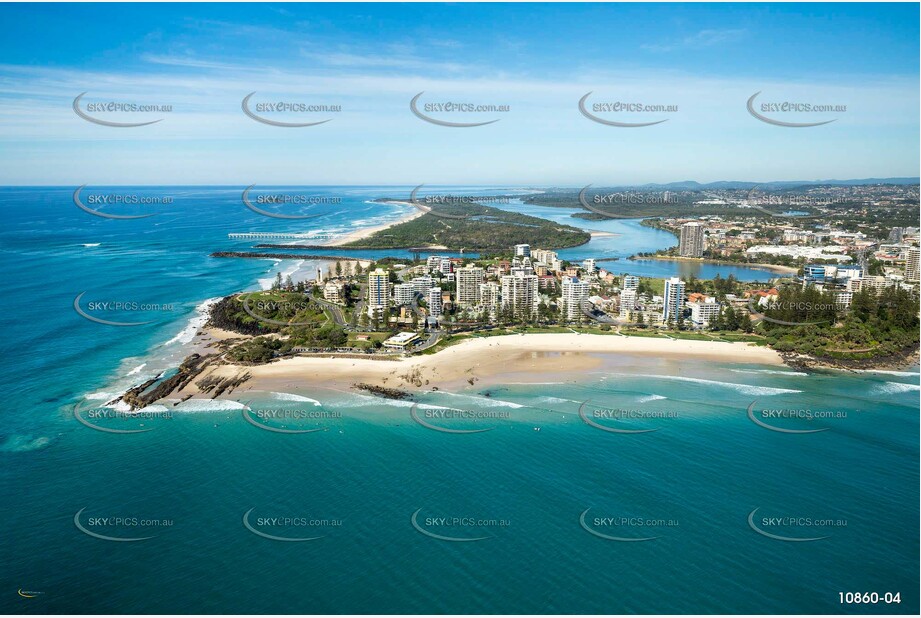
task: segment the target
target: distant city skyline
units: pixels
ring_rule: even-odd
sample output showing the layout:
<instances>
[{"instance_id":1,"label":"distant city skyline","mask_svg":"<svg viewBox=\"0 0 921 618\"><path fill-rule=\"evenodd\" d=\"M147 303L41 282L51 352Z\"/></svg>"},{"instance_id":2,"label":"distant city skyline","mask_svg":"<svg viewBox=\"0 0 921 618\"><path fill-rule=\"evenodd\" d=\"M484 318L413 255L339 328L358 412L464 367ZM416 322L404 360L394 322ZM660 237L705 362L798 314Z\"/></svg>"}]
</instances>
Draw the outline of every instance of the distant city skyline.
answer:
<instances>
[{"instance_id":1,"label":"distant city skyline","mask_svg":"<svg viewBox=\"0 0 921 618\"><path fill-rule=\"evenodd\" d=\"M0 6L6 29L0 67L0 185L362 185L625 186L692 180L699 182L917 177L919 165L919 8L917 4L479 5L9 5ZM342 111L257 115L283 122L330 120L324 124L298 128L271 126L247 116L241 107L244 97L255 92L250 109L271 102L322 105ZM90 105L111 102L171 106L161 113L96 114ZM507 111L442 114L436 110L444 102L508 107ZM821 104L845 111L786 113L771 106L787 102ZM420 93L419 113L444 122L499 122L475 127L439 126L412 113L409 102ZM159 123L131 128L102 126L78 116L75 106L92 118ZM747 107L755 93L753 112L783 122L834 121L814 127L778 126L755 117ZM605 106L621 102L657 106L656 112L608 112ZM640 127L607 126L586 116L621 123L666 122Z\"/></svg>"}]
</instances>

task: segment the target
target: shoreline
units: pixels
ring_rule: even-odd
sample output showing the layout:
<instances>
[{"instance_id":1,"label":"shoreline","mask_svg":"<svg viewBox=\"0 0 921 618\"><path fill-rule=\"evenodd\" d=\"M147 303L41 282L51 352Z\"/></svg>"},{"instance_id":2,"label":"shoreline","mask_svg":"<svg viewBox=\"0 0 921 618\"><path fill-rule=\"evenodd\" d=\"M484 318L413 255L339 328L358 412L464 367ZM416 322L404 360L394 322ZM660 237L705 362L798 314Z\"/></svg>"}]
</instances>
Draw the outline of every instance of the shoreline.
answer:
<instances>
[{"instance_id":1,"label":"shoreline","mask_svg":"<svg viewBox=\"0 0 921 618\"><path fill-rule=\"evenodd\" d=\"M217 397L196 385L200 381L236 383L223 397L233 396L233 391L297 388L302 385L314 388L327 383L349 391L357 381L379 387L442 388L447 385L463 386L479 382L499 384L513 376L517 380L536 375L539 382L558 375L575 377L602 364L604 355L653 356L671 360L693 358L718 362L759 364L797 368L787 357L769 348L746 343L659 339L589 334L536 333L465 339L434 354L383 359L327 356L303 356L287 357L262 365L233 364L223 360L222 340L249 337L203 326L185 347L189 354L213 354L216 358L192 381L160 399L164 402L175 397L211 399ZM411 207L411 211L394 221L356 230L326 245L333 247L365 238L380 231L425 215L408 201L393 200L387 202ZM663 256L633 257L627 259L653 259L665 261L735 264L716 260ZM835 368L816 359L795 359L800 366L812 368ZM767 270L796 272L796 268L762 264L739 264L745 266L759 266ZM592 236L618 236L610 232L585 229ZM305 259L313 256L291 255L291 259ZM367 259L342 257L363 263Z\"/></svg>"},{"instance_id":2,"label":"shoreline","mask_svg":"<svg viewBox=\"0 0 921 618\"><path fill-rule=\"evenodd\" d=\"M386 203L410 206L414 210L404 215L398 220L369 227L364 227L349 233L342 237L329 242L326 246L341 246L367 238L374 234L394 226L409 222L425 214L424 212L414 207L410 202L398 201L389 201Z\"/></svg>"},{"instance_id":3,"label":"shoreline","mask_svg":"<svg viewBox=\"0 0 921 618\"><path fill-rule=\"evenodd\" d=\"M417 205L410 201L385 199L379 203L403 205L411 207L415 210L397 221L351 232L342 238L330 242L325 246L343 246L349 243L364 239L376 233L387 229L393 226L409 222L428 213L419 209ZM589 238L580 244L567 247L559 247L553 249L556 251L583 246L589 243L593 238L606 237L614 237L622 235L618 233L573 226L589 234ZM423 248L428 249L447 251L455 251L444 245L432 245Z\"/></svg>"},{"instance_id":4,"label":"shoreline","mask_svg":"<svg viewBox=\"0 0 921 618\"><path fill-rule=\"evenodd\" d=\"M710 259L675 256L662 256L658 255L650 256L643 256L633 255L626 259L631 260L648 260L671 261L695 263L747 267L768 270L778 274L787 274L794 275L798 273L798 268L779 265L761 263L733 262Z\"/></svg>"},{"instance_id":5,"label":"shoreline","mask_svg":"<svg viewBox=\"0 0 921 618\"><path fill-rule=\"evenodd\" d=\"M780 354L768 348L747 343L660 339L591 334L536 333L524 335L506 335L465 340L430 355L422 355L386 360L358 358L297 356L285 358L263 365L215 364L208 367L193 381L164 398L213 398L195 384L199 381L232 381L245 375L249 376L236 392L325 387L349 390L357 383L412 391L455 388L475 384L499 384L509 380L538 383L562 377L572 380L603 366L605 355L646 356L669 360L695 359L738 364L757 364L778 367L786 366Z\"/></svg>"}]
</instances>

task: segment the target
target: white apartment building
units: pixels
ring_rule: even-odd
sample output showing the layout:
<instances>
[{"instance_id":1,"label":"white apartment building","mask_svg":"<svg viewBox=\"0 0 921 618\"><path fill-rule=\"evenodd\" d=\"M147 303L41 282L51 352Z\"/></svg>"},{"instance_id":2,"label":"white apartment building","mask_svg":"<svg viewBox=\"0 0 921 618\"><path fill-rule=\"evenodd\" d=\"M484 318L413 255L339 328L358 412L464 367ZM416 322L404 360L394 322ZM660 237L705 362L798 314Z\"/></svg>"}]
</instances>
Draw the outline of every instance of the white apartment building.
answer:
<instances>
[{"instance_id":1,"label":"white apartment building","mask_svg":"<svg viewBox=\"0 0 921 618\"><path fill-rule=\"evenodd\" d=\"M541 262L549 266L553 261L558 261L558 256L556 252L550 250L540 249L534 249L530 254L530 256L533 260Z\"/></svg>"},{"instance_id":2,"label":"white apartment building","mask_svg":"<svg viewBox=\"0 0 921 618\"><path fill-rule=\"evenodd\" d=\"M623 284L622 286L623 290L636 290L639 285L639 277L631 275L625 275L623 279Z\"/></svg>"},{"instance_id":3,"label":"white apartment building","mask_svg":"<svg viewBox=\"0 0 921 618\"><path fill-rule=\"evenodd\" d=\"M391 285L389 281L390 272L381 268L378 268L368 274L368 295L367 310L368 314L372 319L381 317L385 314L390 302L391 290Z\"/></svg>"},{"instance_id":4,"label":"white apartment building","mask_svg":"<svg viewBox=\"0 0 921 618\"><path fill-rule=\"evenodd\" d=\"M846 291L851 293L869 289L874 290L877 294L886 287L897 285L898 281L882 276L868 276L864 277L851 278L847 280Z\"/></svg>"},{"instance_id":5,"label":"white apartment building","mask_svg":"<svg viewBox=\"0 0 921 618\"><path fill-rule=\"evenodd\" d=\"M456 299L459 306L474 306L479 304L481 299L480 294L480 286L483 282L485 272L483 268L477 267L472 265L468 265L455 271L456 289Z\"/></svg>"},{"instance_id":6,"label":"white apartment building","mask_svg":"<svg viewBox=\"0 0 921 618\"><path fill-rule=\"evenodd\" d=\"M790 229L785 229L782 236L783 242L794 242L809 243L815 240L814 233L808 230Z\"/></svg>"},{"instance_id":7,"label":"white apartment building","mask_svg":"<svg viewBox=\"0 0 921 618\"><path fill-rule=\"evenodd\" d=\"M516 315L533 315L537 310L539 304L538 279L536 275L519 272L501 277L501 300L503 308L511 308Z\"/></svg>"},{"instance_id":8,"label":"white apartment building","mask_svg":"<svg viewBox=\"0 0 921 618\"><path fill-rule=\"evenodd\" d=\"M419 277L415 277L409 282L413 287L414 290L420 294L425 294L430 289L435 286L435 280L430 276L421 276Z\"/></svg>"},{"instance_id":9,"label":"white apartment building","mask_svg":"<svg viewBox=\"0 0 921 618\"><path fill-rule=\"evenodd\" d=\"M570 320L574 320L578 319L583 315L581 306L584 301L589 295L589 283L582 281L575 277L564 277L562 283L562 294L561 301L565 319Z\"/></svg>"},{"instance_id":10,"label":"white apartment building","mask_svg":"<svg viewBox=\"0 0 921 618\"><path fill-rule=\"evenodd\" d=\"M344 287L343 283L335 281L328 281L323 287L323 293L324 299L330 302L340 304L344 301L343 296Z\"/></svg>"},{"instance_id":11,"label":"white apartment building","mask_svg":"<svg viewBox=\"0 0 921 618\"><path fill-rule=\"evenodd\" d=\"M494 282L481 283L479 287L480 293L480 304L488 313L491 319L495 320L500 303L500 286Z\"/></svg>"},{"instance_id":12,"label":"white apartment building","mask_svg":"<svg viewBox=\"0 0 921 618\"><path fill-rule=\"evenodd\" d=\"M515 256L520 257L531 257L531 249L529 244L516 244L515 247Z\"/></svg>"},{"instance_id":13,"label":"white apartment building","mask_svg":"<svg viewBox=\"0 0 921 618\"><path fill-rule=\"evenodd\" d=\"M410 305L416 296L416 289L412 283L403 283L401 284L397 284L393 286L393 291L394 303L397 305Z\"/></svg>"},{"instance_id":14,"label":"white apartment building","mask_svg":"<svg viewBox=\"0 0 921 618\"><path fill-rule=\"evenodd\" d=\"M663 321L667 322L671 322L675 321L684 308L685 302L685 282L676 277L665 280L665 286L663 298Z\"/></svg>"},{"instance_id":15,"label":"white apartment building","mask_svg":"<svg viewBox=\"0 0 921 618\"><path fill-rule=\"evenodd\" d=\"M701 257L704 249L704 228L702 224L697 222L691 222L683 224L680 230L679 247L679 255L685 257Z\"/></svg>"},{"instance_id":16,"label":"white apartment building","mask_svg":"<svg viewBox=\"0 0 921 618\"><path fill-rule=\"evenodd\" d=\"M628 319L635 310L636 308L637 296L637 292L636 288L631 288L629 289L625 289L621 292L620 299L620 310L619 314L621 318Z\"/></svg>"},{"instance_id":17,"label":"white apartment building","mask_svg":"<svg viewBox=\"0 0 921 618\"><path fill-rule=\"evenodd\" d=\"M704 327L708 326L710 322L718 317L720 312L721 306L713 297L705 297L704 300L685 303L691 312L690 319L693 324L698 327Z\"/></svg>"},{"instance_id":18,"label":"white apartment building","mask_svg":"<svg viewBox=\"0 0 921 618\"><path fill-rule=\"evenodd\" d=\"M426 300L428 307L429 315L433 317L437 317L441 316L443 312L442 299L442 289L439 287L431 287L426 294Z\"/></svg>"},{"instance_id":19,"label":"white apartment building","mask_svg":"<svg viewBox=\"0 0 921 618\"><path fill-rule=\"evenodd\" d=\"M522 258L515 257L517 258L513 258L510 270L510 275L534 275L534 270L530 258L526 257Z\"/></svg>"},{"instance_id":20,"label":"white apartment building","mask_svg":"<svg viewBox=\"0 0 921 618\"><path fill-rule=\"evenodd\" d=\"M905 280L911 282L915 282L919 281L919 273L921 273L921 249L918 247L912 247L908 249L906 257L905 274Z\"/></svg>"}]
</instances>

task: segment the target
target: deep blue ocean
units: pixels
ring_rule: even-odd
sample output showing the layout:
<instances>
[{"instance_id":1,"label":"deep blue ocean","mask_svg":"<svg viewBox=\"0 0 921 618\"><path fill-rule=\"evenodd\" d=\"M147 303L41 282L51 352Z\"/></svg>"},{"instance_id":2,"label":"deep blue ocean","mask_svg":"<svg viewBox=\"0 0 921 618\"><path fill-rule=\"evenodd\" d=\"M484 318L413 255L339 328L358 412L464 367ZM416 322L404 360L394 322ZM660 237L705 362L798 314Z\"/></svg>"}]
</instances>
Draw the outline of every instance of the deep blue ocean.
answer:
<instances>
[{"instance_id":1,"label":"deep blue ocean","mask_svg":"<svg viewBox=\"0 0 921 618\"><path fill-rule=\"evenodd\" d=\"M93 431L74 420L73 406L95 404L180 362L204 318L205 302L240 290L268 286L277 272L310 279L321 261L211 258L213 250L248 250L255 241L230 239L227 234L258 231L337 235L401 218L411 207L370 202L377 197L408 197L409 188L371 187L292 188L288 191L341 199L302 210L323 215L303 221L268 218L244 208L238 187L87 188L84 193L173 197L172 204L101 207L106 213L156 215L134 220L104 219L83 212L73 204L74 188L0 188L0 246L8 306L1 321L3 422L0 426L0 484L4 530L0 563L0 611L22 613L919 613L919 368L890 372L799 372L784 368L601 355L599 369L585 372L426 394L422 403L437 409L480 411L484 418L432 420L445 428L489 430L464 434L436 432L413 420L411 404L332 390L305 377L295 393L264 392L260 405L319 414L298 426L322 431L287 435L252 426L235 401L189 403L144 424L145 433L122 435ZM582 221L564 210L526 206L524 212L615 234L560 253L567 259L619 257L604 268L646 276L727 276L766 281L770 273L741 267L627 261L626 256L673 245L674 236L630 221ZM152 321L151 325L119 327L91 322L74 311L74 299L83 292L80 304L122 302L124 308L93 313L114 321ZM749 419L747 408L834 413L826 418L772 418L765 423L802 433L771 431ZM841 605L839 593L879 593L879 604ZM628 410L631 417L583 419L589 410ZM132 302L158 306L157 310L131 311ZM884 603L885 593L899 593L900 603Z\"/></svg>"}]
</instances>

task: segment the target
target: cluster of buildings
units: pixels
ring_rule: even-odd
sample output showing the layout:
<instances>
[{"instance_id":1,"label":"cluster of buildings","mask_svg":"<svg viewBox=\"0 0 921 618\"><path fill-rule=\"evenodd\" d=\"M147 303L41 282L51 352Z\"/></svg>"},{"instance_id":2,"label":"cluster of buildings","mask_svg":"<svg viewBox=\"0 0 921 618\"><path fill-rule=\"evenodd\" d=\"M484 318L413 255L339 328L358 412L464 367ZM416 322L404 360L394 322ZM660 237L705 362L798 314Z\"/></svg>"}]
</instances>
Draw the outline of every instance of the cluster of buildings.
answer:
<instances>
[{"instance_id":1,"label":"cluster of buildings","mask_svg":"<svg viewBox=\"0 0 921 618\"><path fill-rule=\"evenodd\" d=\"M501 314L511 319L529 319L537 316L541 303L556 306L566 320L577 320L582 314L582 306L590 294L590 278L597 278L599 271L593 259L585 260L580 267L565 265L555 251L531 248L528 244L515 245L513 257L483 264L452 257L429 256L423 264L412 266L397 264L391 269L377 268L367 273L364 310L369 320L408 323L423 314L428 326L436 326L446 312L454 313L456 320L498 322ZM318 280L325 299L335 303L345 303L349 278L331 278L324 283L318 274Z\"/></svg>"},{"instance_id":2,"label":"cluster of buildings","mask_svg":"<svg viewBox=\"0 0 921 618\"><path fill-rule=\"evenodd\" d=\"M811 229L796 226L790 219L779 219L773 224L769 221L731 220L718 216L706 216L692 220L672 218L663 220L664 227L677 231L679 237L678 256L700 258L705 254L714 258L743 256L748 262L776 258L789 258L789 263L826 264L833 266L855 262L854 255L870 256L884 264L884 276L893 286L902 281L916 284L919 280L919 228L893 227L885 240L869 238L864 232L840 230L825 224L814 225Z\"/></svg>"},{"instance_id":3,"label":"cluster of buildings","mask_svg":"<svg viewBox=\"0 0 921 618\"><path fill-rule=\"evenodd\" d=\"M545 308L546 316L566 322L585 322L590 312L605 314L607 323L640 323L655 327L671 326L679 322L694 328L706 328L720 313L722 304L712 297L699 294L687 294L685 281L677 277L665 280L663 295L641 290L639 277L628 274L617 276L599 267L594 259L586 259L578 264L565 263L555 251L538 249L523 244L514 246L514 257L487 262L467 262L461 258L429 256L423 265L394 265L393 270L378 268L368 272L364 310L370 320L402 324L414 323L421 314L428 327L436 328L448 312L456 323L515 321L524 321L539 317L541 307ZM329 281L323 288L327 300L333 301L340 296L338 281Z\"/></svg>"},{"instance_id":4,"label":"cluster of buildings","mask_svg":"<svg viewBox=\"0 0 921 618\"><path fill-rule=\"evenodd\" d=\"M673 325L680 322L693 328L705 328L720 315L723 305L716 298L698 293L686 293L686 282L675 276L664 281L664 290L662 296L639 292L639 278L632 275L623 275L618 302L618 316L623 321L661 327Z\"/></svg>"},{"instance_id":5,"label":"cluster of buildings","mask_svg":"<svg viewBox=\"0 0 921 618\"><path fill-rule=\"evenodd\" d=\"M680 323L689 328L707 328L728 307L745 308L751 295L758 295L760 304L777 298L777 290L753 290L740 297L729 294L719 298L686 291L686 282L676 276L665 280L660 296L630 273L617 276L599 267L593 258L574 264L561 260L557 252L518 244L511 259L473 260L432 255L419 265L396 264L391 269L377 268L367 273L364 311L370 322L416 326L421 319L428 328L436 328L446 319L454 323L509 323L539 319L581 322L594 318L607 323L634 323L666 328ZM921 268L917 229L895 229L886 243L878 244L873 256L883 263L883 274L868 275L866 238L860 233L803 231L792 228L782 230L784 248L803 258L816 255L807 251L823 248L809 243L829 241L849 251L858 246L864 248L857 263L846 253L820 253L822 260L804 264L802 285L834 292L837 304L847 308L856 292L867 289L881 290L893 286L917 290ZM717 238L741 238L746 232L727 233L724 222L716 218L680 222L679 253L698 258ZM317 276L324 296L330 302L345 303L349 277L323 281Z\"/></svg>"},{"instance_id":6,"label":"cluster of buildings","mask_svg":"<svg viewBox=\"0 0 921 618\"><path fill-rule=\"evenodd\" d=\"M865 264L806 264L804 268L802 286L813 286L823 291L834 292L837 306L846 308L850 306L854 293L869 289L877 293L889 287L899 287L909 290L917 289L919 281L919 269L921 269L921 250L917 247L909 247L903 269L885 268L883 275L869 275Z\"/></svg>"},{"instance_id":7,"label":"cluster of buildings","mask_svg":"<svg viewBox=\"0 0 921 618\"><path fill-rule=\"evenodd\" d=\"M714 215L692 220L682 219L666 219L662 222L666 228L676 230L679 237L678 254L683 257L702 257L705 252L712 257L727 257L737 253L755 257L759 254L768 255L787 256L794 259L825 259L839 261L849 261L848 253L864 251L874 246L875 242L862 232L851 232L823 226L812 229L805 229L791 225L789 219L779 219L776 224L746 220L733 220ZM912 238L901 236L899 241L909 247ZM908 235L913 232L917 243L917 229L907 231Z\"/></svg>"}]
</instances>

